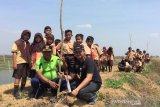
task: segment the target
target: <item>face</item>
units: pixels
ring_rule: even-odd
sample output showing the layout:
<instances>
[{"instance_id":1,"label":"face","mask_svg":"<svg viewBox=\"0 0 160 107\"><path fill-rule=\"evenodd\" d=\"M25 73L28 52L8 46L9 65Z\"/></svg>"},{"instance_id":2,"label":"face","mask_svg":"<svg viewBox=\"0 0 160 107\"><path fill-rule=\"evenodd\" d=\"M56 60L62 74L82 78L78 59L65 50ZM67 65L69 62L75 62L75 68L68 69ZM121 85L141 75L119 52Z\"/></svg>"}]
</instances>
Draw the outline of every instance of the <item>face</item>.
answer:
<instances>
[{"instance_id":1,"label":"face","mask_svg":"<svg viewBox=\"0 0 160 107\"><path fill-rule=\"evenodd\" d=\"M79 35L76 39L76 43L79 44L81 44L83 41L81 37Z\"/></svg>"},{"instance_id":2,"label":"face","mask_svg":"<svg viewBox=\"0 0 160 107\"><path fill-rule=\"evenodd\" d=\"M47 42L48 45L51 45L54 41L50 39L48 39Z\"/></svg>"},{"instance_id":3,"label":"face","mask_svg":"<svg viewBox=\"0 0 160 107\"><path fill-rule=\"evenodd\" d=\"M78 51L74 52L76 58L80 60L84 58L85 54L84 50L82 51Z\"/></svg>"},{"instance_id":4,"label":"face","mask_svg":"<svg viewBox=\"0 0 160 107\"><path fill-rule=\"evenodd\" d=\"M68 41L70 41L72 36L72 33L71 32L67 32L65 35L65 39Z\"/></svg>"},{"instance_id":5,"label":"face","mask_svg":"<svg viewBox=\"0 0 160 107\"><path fill-rule=\"evenodd\" d=\"M52 33L51 29L46 29L45 32L46 36L47 35L53 34Z\"/></svg>"},{"instance_id":6,"label":"face","mask_svg":"<svg viewBox=\"0 0 160 107\"><path fill-rule=\"evenodd\" d=\"M50 61L52 53L52 51L45 51L44 50L43 55L46 61Z\"/></svg>"},{"instance_id":7,"label":"face","mask_svg":"<svg viewBox=\"0 0 160 107\"><path fill-rule=\"evenodd\" d=\"M23 40L26 41L28 41L30 39L29 34L30 33L25 33L23 36Z\"/></svg>"},{"instance_id":8,"label":"face","mask_svg":"<svg viewBox=\"0 0 160 107\"><path fill-rule=\"evenodd\" d=\"M41 41L41 37L39 36L38 35L35 39L36 43L42 42Z\"/></svg>"},{"instance_id":9,"label":"face","mask_svg":"<svg viewBox=\"0 0 160 107\"><path fill-rule=\"evenodd\" d=\"M87 45L90 46L93 44L93 41L89 40L88 42L87 40Z\"/></svg>"}]
</instances>

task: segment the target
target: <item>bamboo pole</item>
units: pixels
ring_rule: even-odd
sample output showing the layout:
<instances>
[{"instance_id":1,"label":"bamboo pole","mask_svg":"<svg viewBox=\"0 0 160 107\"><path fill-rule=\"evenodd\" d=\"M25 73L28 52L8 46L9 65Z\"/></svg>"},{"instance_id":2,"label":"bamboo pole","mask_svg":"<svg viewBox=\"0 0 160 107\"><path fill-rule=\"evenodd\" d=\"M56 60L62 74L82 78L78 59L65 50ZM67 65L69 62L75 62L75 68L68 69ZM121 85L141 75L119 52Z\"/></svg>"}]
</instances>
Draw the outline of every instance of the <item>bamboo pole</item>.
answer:
<instances>
[{"instance_id":1,"label":"bamboo pole","mask_svg":"<svg viewBox=\"0 0 160 107\"><path fill-rule=\"evenodd\" d=\"M62 58L62 54L63 40L63 34L62 21L62 10L63 4L63 0L61 0L60 3L60 24L61 38L61 43L60 54L60 58ZM61 80L60 78L58 84L59 86L57 92L57 97L59 97L60 91ZM59 75L61 75L61 64L59 62Z\"/></svg>"}]
</instances>

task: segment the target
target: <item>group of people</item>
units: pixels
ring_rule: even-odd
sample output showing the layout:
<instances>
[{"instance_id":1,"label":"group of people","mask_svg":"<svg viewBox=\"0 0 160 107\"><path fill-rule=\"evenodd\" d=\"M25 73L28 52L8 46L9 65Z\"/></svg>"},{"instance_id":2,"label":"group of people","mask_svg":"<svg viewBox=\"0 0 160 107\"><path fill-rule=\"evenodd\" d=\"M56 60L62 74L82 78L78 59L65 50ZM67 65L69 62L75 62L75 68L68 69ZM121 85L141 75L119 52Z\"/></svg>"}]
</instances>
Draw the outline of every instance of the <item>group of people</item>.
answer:
<instances>
[{"instance_id":1,"label":"group of people","mask_svg":"<svg viewBox=\"0 0 160 107\"><path fill-rule=\"evenodd\" d=\"M103 71L107 71L111 72L112 70L113 65L115 60L114 51L113 53L113 49L114 48L110 47L108 49L105 47L103 47L102 54L100 58L100 64L99 65L100 71L105 72Z\"/></svg>"},{"instance_id":2,"label":"group of people","mask_svg":"<svg viewBox=\"0 0 160 107\"><path fill-rule=\"evenodd\" d=\"M30 44L29 40L31 36L31 31L27 30L22 31L20 39L16 40L13 44L12 48L13 70L14 68L13 77L15 78L14 85L14 91L13 93L14 97L18 99L21 98L20 92L23 92L25 88L27 77L30 77L31 79L32 92L30 93L31 97L35 98L39 98L44 92L50 89L53 96L56 96L59 91L67 90L67 81L69 81L71 89L70 95L78 97L78 98L86 101L90 104L94 104L96 100L96 92L100 89L102 82L99 72L100 68L99 67L99 63L107 61L107 63L111 66L109 69L111 72L113 64L114 56L112 47L109 47L109 49L103 48L103 52L97 44L94 44L94 37L90 36L86 37L86 43L83 42L84 36L83 34L75 34L75 41L72 41L72 30L65 30L64 35L64 40L62 41L59 39L55 39L50 26L46 26L44 29L44 36L40 33L35 33L33 42ZM20 86L19 88L19 84L21 84Z\"/></svg>"},{"instance_id":3,"label":"group of people","mask_svg":"<svg viewBox=\"0 0 160 107\"><path fill-rule=\"evenodd\" d=\"M133 71L137 72L141 72L143 69L145 65L146 64L150 62L150 57L149 53L146 53L145 49L143 52L139 49L136 49L136 51L132 50L131 46L130 48L129 46L128 51L125 55L126 55L126 57L122 57L121 63L120 61L118 65L119 71L124 71L129 72L133 70Z\"/></svg>"}]
</instances>

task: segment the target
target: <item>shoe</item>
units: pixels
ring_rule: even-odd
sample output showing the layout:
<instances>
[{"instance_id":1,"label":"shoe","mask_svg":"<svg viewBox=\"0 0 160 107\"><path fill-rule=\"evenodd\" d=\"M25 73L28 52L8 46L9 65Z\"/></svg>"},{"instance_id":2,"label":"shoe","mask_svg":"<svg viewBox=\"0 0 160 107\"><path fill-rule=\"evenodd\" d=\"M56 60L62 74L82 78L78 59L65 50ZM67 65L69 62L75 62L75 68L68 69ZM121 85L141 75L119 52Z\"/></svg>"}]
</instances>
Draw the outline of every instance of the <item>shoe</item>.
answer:
<instances>
[{"instance_id":1,"label":"shoe","mask_svg":"<svg viewBox=\"0 0 160 107\"><path fill-rule=\"evenodd\" d=\"M18 90L14 90L13 95L16 99L21 99L21 96Z\"/></svg>"},{"instance_id":2,"label":"shoe","mask_svg":"<svg viewBox=\"0 0 160 107\"><path fill-rule=\"evenodd\" d=\"M96 100L96 96L94 96L89 100L88 101L89 106L90 105L94 105L95 104L97 99Z\"/></svg>"},{"instance_id":3,"label":"shoe","mask_svg":"<svg viewBox=\"0 0 160 107\"><path fill-rule=\"evenodd\" d=\"M35 98L35 96L36 92L34 90L30 92L29 97L31 98Z\"/></svg>"}]
</instances>

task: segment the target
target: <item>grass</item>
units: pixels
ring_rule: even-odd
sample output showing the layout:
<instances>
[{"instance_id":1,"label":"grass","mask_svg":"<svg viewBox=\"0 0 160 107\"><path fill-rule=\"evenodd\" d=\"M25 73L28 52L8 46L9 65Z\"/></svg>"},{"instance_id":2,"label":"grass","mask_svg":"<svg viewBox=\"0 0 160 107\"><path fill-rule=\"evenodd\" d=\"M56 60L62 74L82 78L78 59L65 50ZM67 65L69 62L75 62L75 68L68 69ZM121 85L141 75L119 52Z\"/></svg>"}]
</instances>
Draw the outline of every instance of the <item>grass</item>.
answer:
<instances>
[{"instance_id":1,"label":"grass","mask_svg":"<svg viewBox=\"0 0 160 107\"><path fill-rule=\"evenodd\" d=\"M139 80L135 77L137 76L136 75L135 73L131 73L119 72L121 73L117 73L113 76L118 76L121 78L117 80L115 79L109 78L105 80L105 86L110 88L119 89L117 88L122 88L122 87L124 83L128 83L133 86L135 87L137 84L136 85L137 81L139 83L139 81L141 82L140 83L143 83Z\"/></svg>"},{"instance_id":2,"label":"grass","mask_svg":"<svg viewBox=\"0 0 160 107\"><path fill-rule=\"evenodd\" d=\"M104 101L106 98L106 96L102 93L98 91L96 94L99 101Z\"/></svg>"},{"instance_id":3,"label":"grass","mask_svg":"<svg viewBox=\"0 0 160 107\"><path fill-rule=\"evenodd\" d=\"M160 85L160 60L154 60L156 59L152 60L150 64L145 65L145 67L141 74L144 76L145 76L153 81L158 85Z\"/></svg>"}]
</instances>

